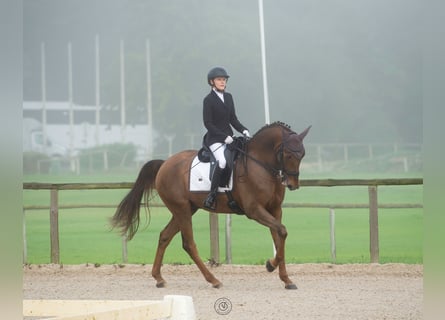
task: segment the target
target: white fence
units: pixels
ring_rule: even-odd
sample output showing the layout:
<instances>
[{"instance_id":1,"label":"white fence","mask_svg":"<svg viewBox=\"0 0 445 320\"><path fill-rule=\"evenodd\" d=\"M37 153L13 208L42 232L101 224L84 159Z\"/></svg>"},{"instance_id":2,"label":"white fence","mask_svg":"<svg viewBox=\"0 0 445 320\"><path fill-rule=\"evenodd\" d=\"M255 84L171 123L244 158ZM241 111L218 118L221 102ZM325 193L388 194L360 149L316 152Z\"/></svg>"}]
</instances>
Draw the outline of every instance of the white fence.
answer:
<instances>
[{"instance_id":1,"label":"white fence","mask_svg":"<svg viewBox=\"0 0 445 320\"><path fill-rule=\"evenodd\" d=\"M414 143L375 144L353 143L325 143L321 144L305 144L306 154L302 166L306 171L323 172L327 172L344 168L366 166L366 169L370 170L374 167L383 165L389 167L389 171L393 170L402 172L417 171L421 171L422 163L422 145Z\"/></svg>"}]
</instances>

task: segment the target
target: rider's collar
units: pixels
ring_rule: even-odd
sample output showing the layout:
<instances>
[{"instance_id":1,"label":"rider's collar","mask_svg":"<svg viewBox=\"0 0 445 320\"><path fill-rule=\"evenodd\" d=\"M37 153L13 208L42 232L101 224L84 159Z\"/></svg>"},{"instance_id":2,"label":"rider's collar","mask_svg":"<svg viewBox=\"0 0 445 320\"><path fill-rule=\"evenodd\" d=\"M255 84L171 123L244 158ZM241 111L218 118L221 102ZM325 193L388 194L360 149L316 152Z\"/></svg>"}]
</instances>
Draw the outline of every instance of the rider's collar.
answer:
<instances>
[{"instance_id":1,"label":"rider's collar","mask_svg":"<svg viewBox=\"0 0 445 320\"><path fill-rule=\"evenodd\" d=\"M218 90L214 87L213 86L213 90L224 103L224 91L220 91Z\"/></svg>"}]
</instances>

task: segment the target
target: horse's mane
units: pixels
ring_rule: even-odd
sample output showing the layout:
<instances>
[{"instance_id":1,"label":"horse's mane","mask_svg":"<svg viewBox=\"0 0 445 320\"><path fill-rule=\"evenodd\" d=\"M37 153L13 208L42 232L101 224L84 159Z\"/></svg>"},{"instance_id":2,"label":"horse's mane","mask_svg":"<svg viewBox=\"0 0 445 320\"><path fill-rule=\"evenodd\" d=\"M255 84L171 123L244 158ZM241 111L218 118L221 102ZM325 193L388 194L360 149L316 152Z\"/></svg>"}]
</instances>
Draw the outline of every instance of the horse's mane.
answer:
<instances>
[{"instance_id":1,"label":"horse's mane","mask_svg":"<svg viewBox=\"0 0 445 320\"><path fill-rule=\"evenodd\" d=\"M276 121L270 124L267 124L265 125L257 131L254 135L255 136L257 135L264 130L269 128L278 126L283 127L289 130L291 130L291 126L283 122L279 121Z\"/></svg>"}]
</instances>

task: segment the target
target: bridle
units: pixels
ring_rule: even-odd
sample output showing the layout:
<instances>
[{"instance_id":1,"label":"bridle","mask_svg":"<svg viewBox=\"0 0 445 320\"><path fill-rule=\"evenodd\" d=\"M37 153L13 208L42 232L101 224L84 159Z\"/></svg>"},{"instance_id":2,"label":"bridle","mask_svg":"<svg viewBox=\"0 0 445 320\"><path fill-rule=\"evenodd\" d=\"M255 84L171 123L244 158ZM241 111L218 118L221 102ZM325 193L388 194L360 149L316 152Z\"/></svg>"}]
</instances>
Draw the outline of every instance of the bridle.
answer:
<instances>
[{"instance_id":1,"label":"bridle","mask_svg":"<svg viewBox=\"0 0 445 320\"><path fill-rule=\"evenodd\" d=\"M282 182L286 180L286 176L296 177L294 178L298 179L299 175L299 171L289 171L285 169L284 158L284 151L286 147L291 153L295 154L296 150L295 151L289 148L286 144L287 141L291 135L296 135L296 133L295 132L291 132L285 141L284 136L284 130L283 132L283 142L280 144L278 153L277 154L279 164L278 175L281 179Z\"/></svg>"},{"instance_id":2,"label":"bridle","mask_svg":"<svg viewBox=\"0 0 445 320\"><path fill-rule=\"evenodd\" d=\"M244 149L247 148L247 143L245 144L245 148L237 148L237 150L248 158L256 163L268 171L272 176L277 177L283 182L287 179L288 175L289 176L297 178L299 177L299 171L290 171L285 168L284 158L284 154L285 150L289 151L290 153L295 154L299 150L294 150L289 146L288 142L289 138L293 135L297 135L297 133L291 131L289 135L285 138L285 132L282 128L282 137L283 135L282 141L278 148L277 153L276 151L275 156L278 161L278 169L253 157ZM297 158L299 156L295 155Z\"/></svg>"}]
</instances>

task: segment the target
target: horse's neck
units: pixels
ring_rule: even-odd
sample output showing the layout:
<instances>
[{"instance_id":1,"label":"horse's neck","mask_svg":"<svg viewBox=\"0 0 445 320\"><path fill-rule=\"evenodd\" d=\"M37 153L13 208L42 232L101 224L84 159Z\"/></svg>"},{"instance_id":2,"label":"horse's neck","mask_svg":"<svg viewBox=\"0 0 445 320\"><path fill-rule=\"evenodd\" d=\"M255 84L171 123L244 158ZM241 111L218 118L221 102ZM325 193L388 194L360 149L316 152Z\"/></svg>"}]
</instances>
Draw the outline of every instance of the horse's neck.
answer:
<instances>
[{"instance_id":1,"label":"horse's neck","mask_svg":"<svg viewBox=\"0 0 445 320\"><path fill-rule=\"evenodd\" d=\"M250 142L249 146L249 150L252 154L261 158L268 162L273 162L276 160L275 157L276 151L279 146L282 142L282 129L278 128L274 128L273 130L271 129L261 132L253 138Z\"/></svg>"}]
</instances>

